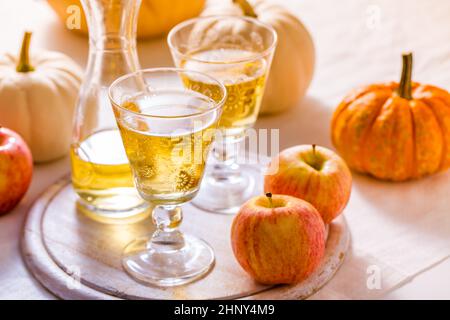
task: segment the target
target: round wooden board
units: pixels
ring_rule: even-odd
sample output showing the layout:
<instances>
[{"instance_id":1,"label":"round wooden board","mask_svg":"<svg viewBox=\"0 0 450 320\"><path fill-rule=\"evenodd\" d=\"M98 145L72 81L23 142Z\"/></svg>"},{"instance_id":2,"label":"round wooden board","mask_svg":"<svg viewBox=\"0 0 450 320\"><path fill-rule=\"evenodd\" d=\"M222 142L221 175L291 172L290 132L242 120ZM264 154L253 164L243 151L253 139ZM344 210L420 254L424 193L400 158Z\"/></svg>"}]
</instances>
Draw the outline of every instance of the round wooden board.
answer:
<instances>
[{"instance_id":1,"label":"round wooden board","mask_svg":"<svg viewBox=\"0 0 450 320\"><path fill-rule=\"evenodd\" d=\"M303 299L317 291L331 279L343 261L350 242L350 236L347 225L343 216L334 221L329 228L326 252L322 265L306 280L297 285L265 286L257 283L247 276L234 259L229 240L229 233L232 216L214 214L201 211L190 205L184 206L184 218L182 230L203 238L213 247L216 255L216 263L212 271L199 281L187 285L171 288L162 288L147 286L136 282L123 271L120 260L123 247L135 237L147 234L154 229L149 219L130 224L105 224L91 220L77 210L75 205L77 196L73 191L69 180L66 178L52 186L36 201L29 213L22 236L22 251L25 262L32 273L45 287L57 296L64 299L258 299Z\"/></svg>"}]
</instances>

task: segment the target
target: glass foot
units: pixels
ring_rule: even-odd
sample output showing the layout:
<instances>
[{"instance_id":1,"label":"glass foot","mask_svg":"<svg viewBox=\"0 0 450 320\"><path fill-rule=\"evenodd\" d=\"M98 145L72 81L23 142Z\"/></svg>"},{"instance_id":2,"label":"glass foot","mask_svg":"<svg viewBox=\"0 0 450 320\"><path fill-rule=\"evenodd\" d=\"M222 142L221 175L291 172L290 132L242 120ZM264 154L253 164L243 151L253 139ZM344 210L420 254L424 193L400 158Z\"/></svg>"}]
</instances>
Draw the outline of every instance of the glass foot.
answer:
<instances>
[{"instance_id":1,"label":"glass foot","mask_svg":"<svg viewBox=\"0 0 450 320\"><path fill-rule=\"evenodd\" d=\"M208 173L203 180L198 195L190 202L195 206L205 211L223 214L236 214L245 202L254 196L262 194L263 190L263 176L259 166L255 165L239 165L239 175L232 175L223 179L219 179Z\"/></svg>"},{"instance_id":2,"label":"glass foot","mask_svg":"<svg viewBox=\"0 0 450 320\"><path fill-rule=\"evenodd\" d=\"M159 243L151 242L152 237L145 237L137 239L130 243L125 249L122 260L122 264L125 270L134 278L138 281L147 284L159 286L175 286L185 284L196 280L205 275L213 267L214 261L214 254L212 249L207 243L200 239L187 235L183 235L183 242L174 244L161 242Z\"/></svg>"}]
</instances>

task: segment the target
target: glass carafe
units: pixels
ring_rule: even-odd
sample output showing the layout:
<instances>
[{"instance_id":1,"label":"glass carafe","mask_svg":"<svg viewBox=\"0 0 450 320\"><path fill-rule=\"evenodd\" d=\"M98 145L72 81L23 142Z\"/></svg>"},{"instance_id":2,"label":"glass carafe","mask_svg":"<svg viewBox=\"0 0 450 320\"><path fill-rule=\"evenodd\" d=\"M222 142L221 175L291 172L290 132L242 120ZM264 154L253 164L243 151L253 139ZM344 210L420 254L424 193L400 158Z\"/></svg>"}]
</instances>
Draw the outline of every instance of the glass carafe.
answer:
<instances>
[{"instance_id":1,"label":"glass carafe","mask_svg":"<svg viewBox=\"0 0 450 320\"><path fill-rule=\"evenodd\" d=\"M140 0L81 0L87 18L89 33L89 57L84 82L80 90L75 118L73 138L71 149L72 181L74 189L79 196L78 205L80 209L92 217L101 220L120 219L137 217L144 213L147 206L138 194L135 188L130 168L120 136L108 95L108 87L118 77L138 69L138 61L136 47L137 14L140 6Z\"/></svg>"}]
</instances>

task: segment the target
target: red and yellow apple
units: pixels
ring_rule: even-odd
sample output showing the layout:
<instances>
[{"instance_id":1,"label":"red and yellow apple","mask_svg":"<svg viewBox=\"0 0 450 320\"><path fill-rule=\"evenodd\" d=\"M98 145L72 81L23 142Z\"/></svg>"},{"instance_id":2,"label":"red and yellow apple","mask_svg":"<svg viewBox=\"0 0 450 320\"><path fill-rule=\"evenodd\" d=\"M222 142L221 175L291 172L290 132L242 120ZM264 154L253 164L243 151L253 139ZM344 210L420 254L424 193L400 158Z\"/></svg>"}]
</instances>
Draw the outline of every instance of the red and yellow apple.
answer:
<instances>
[{"instance_id":1,"label":"red and yellow apple","mask_svg":"<svg viewBox=\"0 0 450 320\"><path fill-rule=\"evenodd\" d=\"M342 158L330 150L326 148L313 145L299 145L287 149L281 152L277 157L272 160L264 180L264 190L271 193L290 195L305 200L310 203L318 210L326 224L329 223L341 213L347 204L351 193L352 178L350 170Z\"/></svg>"},{"instance_id":2,"label":"red and yellow apple","mask_svg":"<svg viewBox=\"0 0 450 320\"><path fill-rule=\"evenodd\" d=\"M288 284L300 282L310 275L321 262L325 249L325 225L318 211L310 204L300 199L285 195L273 195L269 193L265 196L260 196L252 198L243 205L233 221L231 232L231 243L235 257L244 270L260 283L269 284Z\"/></svg>"},{"instance_id":3,"label":"red and yellow apple","mask_svg":"<svg viewBox=\"0 0 450 320\"><path fill-rule=\"evenodd\" d=\"M0 126L0 215L7 213L15 207L20 201L26 192L31 182L33 166L32 157L30 150L22 138L18 134L11 130Z\"/></svg>"}]
</instances>

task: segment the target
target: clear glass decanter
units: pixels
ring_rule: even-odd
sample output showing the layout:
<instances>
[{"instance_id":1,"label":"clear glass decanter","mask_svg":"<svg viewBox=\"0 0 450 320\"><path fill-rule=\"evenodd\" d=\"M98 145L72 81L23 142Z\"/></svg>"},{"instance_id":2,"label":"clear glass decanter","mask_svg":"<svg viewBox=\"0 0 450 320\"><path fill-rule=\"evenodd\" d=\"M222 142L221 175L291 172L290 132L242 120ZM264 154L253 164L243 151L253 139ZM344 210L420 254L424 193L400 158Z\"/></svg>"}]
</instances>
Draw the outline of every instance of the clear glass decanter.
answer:
<instances>
[{"instance_id":1,"label":"clear glass decanter","mask_svg":"<svg viewBox=\"0 0 450 320\"><path fill-rule=\"evenodd\" d=\"M108 88L112 82L120 76L137 70L139 66L136 47L136 37L137 17L141 0L81 0L87 19L89 31L89 57L84 82L80 90L75 118L73 137L71 148L72 180L74 189L79 196L78 206L83 212L96 219L104 220L121 219L140 216L145 212L146 204L139 196L135 188L130 168L108 96Z\"/></svg>"}]
</instances>

